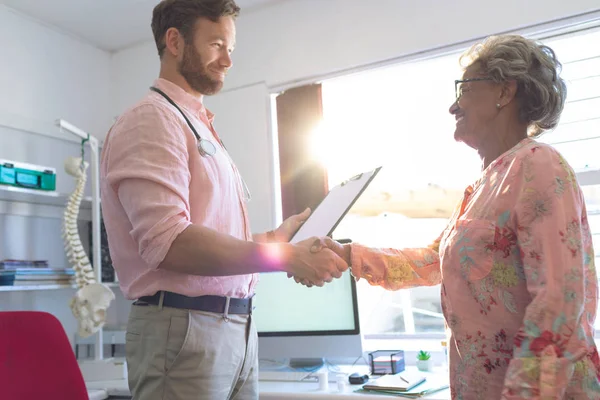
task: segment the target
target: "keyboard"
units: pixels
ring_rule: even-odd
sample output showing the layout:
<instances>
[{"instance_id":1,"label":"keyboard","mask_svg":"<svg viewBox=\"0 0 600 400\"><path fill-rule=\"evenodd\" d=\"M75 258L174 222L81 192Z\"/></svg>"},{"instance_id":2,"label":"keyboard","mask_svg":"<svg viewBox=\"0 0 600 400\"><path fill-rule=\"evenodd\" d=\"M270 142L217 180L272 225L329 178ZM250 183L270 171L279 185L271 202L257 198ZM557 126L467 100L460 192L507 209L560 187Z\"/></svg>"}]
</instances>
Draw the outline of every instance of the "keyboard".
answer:
<instances>
[{"instance_id":1,"label":"keyboard","mask_svg":"<svg viewBox=\"0 0 600 400\"><path fill-rule=\"evenodd\" d=\"M280 381L299 382L304 381L308 382L317 381L317 377L314 372L306 371L275 370L263 370L259 369L259 381Z\"/></svg>"}]
</instances>

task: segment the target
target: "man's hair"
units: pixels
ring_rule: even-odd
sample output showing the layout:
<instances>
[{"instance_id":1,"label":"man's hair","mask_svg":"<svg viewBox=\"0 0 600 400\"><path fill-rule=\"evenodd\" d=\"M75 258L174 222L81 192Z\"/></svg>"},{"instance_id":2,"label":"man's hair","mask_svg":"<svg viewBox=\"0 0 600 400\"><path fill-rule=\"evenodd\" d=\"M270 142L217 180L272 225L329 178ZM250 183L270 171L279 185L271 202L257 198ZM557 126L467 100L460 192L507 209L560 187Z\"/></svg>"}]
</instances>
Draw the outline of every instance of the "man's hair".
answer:
<instances>
[{"instance_id":1,"label":"man's hair","mask_svg":"<svg viewBox=\"0 0 600 400\"><path fill-rule=\"evenodd\" d=\"M163 0L154 8L151 26L158 51L159 57L162 57L166 46L165 41L165 37L166 33L169 28L176 28L181 34L187 43L191 43L193 39L194 29L195 24L199 18L206 18L214 22L218 21L220 17L224 17L231 16L235 18L239 15L240 9L235 2L235 0Z\"/></svg>"}]
</instances>

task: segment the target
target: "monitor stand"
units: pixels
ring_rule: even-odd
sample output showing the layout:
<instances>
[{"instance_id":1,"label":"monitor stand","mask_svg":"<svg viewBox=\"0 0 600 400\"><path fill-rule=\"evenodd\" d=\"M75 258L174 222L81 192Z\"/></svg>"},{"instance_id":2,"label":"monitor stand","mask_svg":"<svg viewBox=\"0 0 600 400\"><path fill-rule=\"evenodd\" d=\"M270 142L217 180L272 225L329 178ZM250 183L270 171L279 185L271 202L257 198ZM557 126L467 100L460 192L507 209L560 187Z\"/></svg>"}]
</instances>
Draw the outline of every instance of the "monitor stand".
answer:
<instances>
[{"instance_id":1,"label":"monitor stand","mask_svg":"<svg viewBox=\"0 0 600 400\"><path fill-rule=\"evenodd\" d=\"M291 358L289 361L290 368L299 369L317 369L325 365L325 358Z\"/></svg>"}]
</instances>

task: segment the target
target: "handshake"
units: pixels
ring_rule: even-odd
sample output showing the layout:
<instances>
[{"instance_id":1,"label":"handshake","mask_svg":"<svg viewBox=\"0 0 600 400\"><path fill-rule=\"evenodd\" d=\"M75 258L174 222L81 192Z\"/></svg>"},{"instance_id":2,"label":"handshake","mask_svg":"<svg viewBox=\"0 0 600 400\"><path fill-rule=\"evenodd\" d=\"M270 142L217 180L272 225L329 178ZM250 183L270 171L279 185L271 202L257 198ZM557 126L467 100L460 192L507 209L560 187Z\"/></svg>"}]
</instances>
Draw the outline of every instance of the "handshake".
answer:
<instances>
[{"instance_id":1,"label":"handshake","mask_svg":"<svg viewBox=\"0 0 600 400\"><path fill-rule=\"evenodd\" d=\"M341 244L328 237L319 238L313 237L294 244L288 243L293 235L310 215L312 211L308 208L301 213L287 218L272 234L277 236L279 240L275 240L275 254L272 254L273 258L279 260L283 271L287 272L289 278L293 278L297 282L309 287L314 286L322 286L336 278L341 277L342 273L349 268L351 255L350 246Z\"/></svg>"},{"instance_id":2,"label":"handshake","mask_svg":"<svg viewBox=\"0 0 600 400\"><path fill-rule=\"evenodd\" d=\"M293 245L294 249L292 256L288 258L288 262L285 269L289 278L293 278L296 282L304 285L308 287L316 286L320 287L336 278L340 278L344 272L348 269L351 262L351 252L349 244L343 245L327 237L320 238L316 237L312 237Z\"/></svg>"}]
</instances>

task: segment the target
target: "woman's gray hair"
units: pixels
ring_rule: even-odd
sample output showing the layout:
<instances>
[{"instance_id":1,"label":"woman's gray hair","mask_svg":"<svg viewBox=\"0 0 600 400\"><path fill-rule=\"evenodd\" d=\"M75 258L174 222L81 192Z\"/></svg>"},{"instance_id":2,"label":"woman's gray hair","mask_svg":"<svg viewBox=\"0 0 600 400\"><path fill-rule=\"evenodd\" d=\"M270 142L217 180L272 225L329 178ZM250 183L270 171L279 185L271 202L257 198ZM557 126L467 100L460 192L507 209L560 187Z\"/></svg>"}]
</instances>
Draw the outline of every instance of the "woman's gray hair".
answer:
<instances>
[{"instance_id":1,"label":"woman's gray hair","mask_svg":"<svg viewBox=\"0 0 600 400\"><path fill-rule=\"evenodd\" d=\"M564 107L567 91L564 80L559 76L562 66L551 48L535 41L516 35L502 35L489 37L481 43L475 45L462 56L460 62L464 69L476 63L482 73L499 83L514 79L517 83L516 97L519 102L520 110L519 116L522 122L528 123L528 136L535 137L541 135L544 131L554 129L557 125Z\"/></svg>"}]
</instances>

